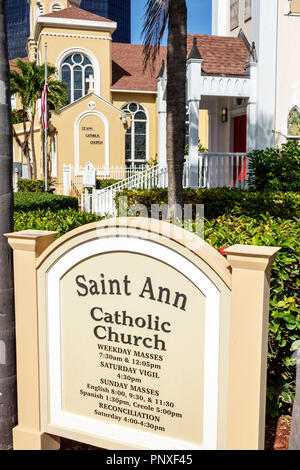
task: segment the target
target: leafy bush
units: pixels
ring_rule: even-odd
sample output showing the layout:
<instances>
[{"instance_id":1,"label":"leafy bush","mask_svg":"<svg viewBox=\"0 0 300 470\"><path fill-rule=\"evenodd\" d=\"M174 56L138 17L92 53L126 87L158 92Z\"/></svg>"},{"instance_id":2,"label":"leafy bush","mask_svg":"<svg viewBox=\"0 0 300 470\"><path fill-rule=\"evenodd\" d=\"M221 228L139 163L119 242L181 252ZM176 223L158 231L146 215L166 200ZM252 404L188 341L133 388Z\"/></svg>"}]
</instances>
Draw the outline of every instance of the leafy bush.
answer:
<instances>
[{"instance_id":1,"label":"leafy bush","mask_svg":"<svg viewBox=\"0 0 300 470\"><path fill-rule=\"evenodd\" d=\"M66 209L70 208L78 210L78 199L74 197L56 195L44 193L19 192L14 194L14 205L15 211L21 211L26 212L33 211L39 209L50 209L55 212L60 209Z\"/></svg>"},{"instance_id":2,"label":"leafy bush","mask_svg":"<svg viewBox=\"0 0 300 470\"><path fill-rule=\"evenodd\" d=\"M96 189L103 189L114 184L118 182L120 180L112 179L97 179L96 182Z\"/></svg>"},{"instance_id":3,"label":"leafy bush","mask_svg":"<svg viewBox=\"0 0 300 470\"><path fill-rule=\"evenodd\" d=\"M93 214L89 214L84 212L82 213L74 209L60 209L54 212L50 209L38 209L30 212L26 211L26 212L21 211L15 212L15 231L20 231L29 229L34 230L39 230L58 231L58 236L61 236L69 231L86 224L98 221L104 218Z\"/></svg>"},{"instance_id":4,"label":"leafy bush","mask_svg":"<svg viewBox=\"0 0 300 470\"><path fill-rule=\"evenodd\" d=\"M299 220L284 220L264 215L256 219L246 216L237 217L225 215L210 221L205 221L205 240L217 249L222 251L222 247L237 244L243 244L273 246L281 247L273 266L271 276L270 312L269 335L268 370L267 403L267 412L273 416L289 412L294 398L295 388L295 362L292 356L299 345L300 333L299 293L300 285L300 268L299 264L300 254L300 235Z\"/></svg>"},{"instance_id":5,"label":"leafy bush","mask_svg":"<svg viewBox=\"0 0 300 470\"><path fill-rule=\"evenodd\" d=\"M286 191L300 191L300 147L297 142L299 141L289 140L279 148L268 148L265 150L256 150L249 155L249 168L250 172L249 179L249 184L251 188L256 188L257 190Z\"/></svg>"},{"instance_id":6,"label":"leafy bush","mask_svg":"<svg viewBox=\"0 0 300 470\"><path fill-rule=\"evenodd\" d=\"M273 217L289 218L298 217L300 210L300 194L295 193L265 192L244 191L244 190L224 188L208 189L202 189L198 190L189 188L184 190L184 204L204 204L205 218L212 219L216 218L224 214L229 214L237 216L245 214L252 217L267 213ZM168 196L168 189L138 190L128 190L126 189L116 195L116 204L118 208L121 197L127 197L128 204L143 204L147 209L150 216L151 204L167 204ZM121 204L121 213L125 212Z\"/></svg>"},{"instance_id":7,"label":"leafy bush","mask_svg":"<svg viewBox=\"0 0 300 470\"><path fill-rule=\"evenodd\" d=\"M40 180L20 179L18 181L18 191L21 192L43 192L45 189L45 185L44 181Z\"/></svg>"}]
</instances>

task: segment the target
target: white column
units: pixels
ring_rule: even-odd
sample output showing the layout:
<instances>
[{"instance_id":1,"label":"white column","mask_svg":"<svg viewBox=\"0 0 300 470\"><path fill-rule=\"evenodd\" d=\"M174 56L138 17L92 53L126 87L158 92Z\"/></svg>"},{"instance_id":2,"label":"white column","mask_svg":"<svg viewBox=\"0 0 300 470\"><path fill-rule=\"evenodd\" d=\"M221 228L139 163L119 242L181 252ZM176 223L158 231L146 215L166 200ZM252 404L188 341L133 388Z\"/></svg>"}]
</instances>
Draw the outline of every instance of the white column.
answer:
<instances>
[{"instance_id":1,"label":"white column","mask_svg":"<svg viewBox=\"0 0 300 470\"><path fill-rule=\"evenodd\" d=\"M256 146L259 150L268 147L273 147L275 143L275 137L273 132L275 128L276 100L277 51L278 31L277 25L278 15L278 0L266 1L256 0L252 0L252 41L255 42L258 56L257 73L257 127Z\"/></svg>"},{"instance_id":2,"label":"white column","mask_svg":"<svg viewBox=\"0 0 300 470\"><path fill-rule=\"evenodd\" d=\"M256 141L257 131L257 70L257 63L250 58L249 64L250 70L250 94L247 107L247 153L248 153L256 149L257 145Z\"/></svg>"},{"instance_id":3,"label":"white column","mask_svg":"<svg viewBox=\"0 0 300 470\"><path fill-rule=\"evenodd\" d=\"M157 97L158 119L158 158L159 168L165 168L167 165L167 160L166 137L166 129L167 113L166 100L164 99L165 87L165 77L158 77L157 82L157 87L158 93Z\"/></svg>"},{"instance_id":4,"label":"white column","mask_svg":"<svg viewBox=\"0 0 300 470\"><path fill-rule=\"evenodd\" d=\"M198 188L198 151L199 129L199 112L201 96L201 71L202 59L189 58L187 62L188 99L189 119L189 186L192 188Z\"/></svg>"}]
</instances>

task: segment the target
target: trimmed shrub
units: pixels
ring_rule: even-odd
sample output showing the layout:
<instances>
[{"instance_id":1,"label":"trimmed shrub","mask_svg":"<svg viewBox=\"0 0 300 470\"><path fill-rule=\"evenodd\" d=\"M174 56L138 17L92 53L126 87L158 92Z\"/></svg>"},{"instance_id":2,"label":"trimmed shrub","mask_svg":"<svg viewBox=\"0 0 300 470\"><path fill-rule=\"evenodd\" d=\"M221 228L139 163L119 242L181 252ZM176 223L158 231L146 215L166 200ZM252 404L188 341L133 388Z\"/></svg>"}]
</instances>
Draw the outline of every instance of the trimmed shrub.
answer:
<instances>
[{"instance_id":1,"label":"trimmed shrub","mask_svg":"<svg viewBox=\"0 0 300 470\"><path fill-rule=\"evenodd\" d=\"M42 210L50 209L54 212L60 209L78 209L78 199L74 197L55 195L47 193L18 192L14 194L14 208L16 212L20 211L27 212L36 210L41 209Z\"/></svg>"},{"instance_id":2,"label":"trimmed shrub","mask_svg":"<svg viewBox=\"0 0 300 470\"><path fill-rule=\"evenodd\" d=\"M184 190L184 204L204 204L205 218L210 220L216 218L225 214L229 214L237 216L245 214L254 218L259 215L264 214L268 214L275 217L287 218L287 219L299 216L300 210L300 194L294 193L268 192L258 192L227 188L203 189L198 190L189 188ZM151 212L151 204L167 204L168 198L168 189L138 190L128 190L126 189L116 195L116 204L118 208L121 197L126 197L129 205L136 204L143 204L147 208L149 216ZM125 212L121 205L121 213Z\"/></svg>"},{"instance_id":3,"label":"trimmed shrub","mask_svg":"<svg viewBox=\"0 0 300 470\"><path fill-rule=\"evenodd\" d=\"M238 217L223 215L222 217L209 221L205 220L205 240L223 253L223 247L238 244L244 244L282 247L273 265L271 276L270 313L269 334L268 369L267 400L267 413L273 416L290 412L295 392L295 378L296 372L294 352L299 347L300 333L300 313L299 308L300 276L300 231L299 220L285 220L264 215L255 219L247 216Z\"/></svg>"},{"instance_id":4,"label":"trimmed shrub","mask_svg":"<svg viewBox=\"0 0 300 470\"><path fill-rule=\"evenodd\" d=\"M96 182L96 189L103 189L116 183L120 181L119 180L113 179L97 179Z\"/></svg>"},{"instance_id":5,"label":"trimmed shrub","mask_svg":"<svg viewBox=\"0 0 300 470\"><path fill-rule=\"evenodd\" d=\"M249 155L249 168L250 172L249 179L249 183L250 187L262 191L266 190L277 191L300 191L300 147L297 140L289 140L279 148L268 148L265 150L256 150Z\"/></svg>"},{"instance_id":6,"label":"trimmed shrub","mask_svg":"<svg viewBox=\"0 0 300 470\"><path fill-rule=\"evenodd\" d=\"M59 209L54 212L50 209L38 209L30 212L26 211L26 212L21 211L15 212L15 225L14 227L15 231L20 231L29 229L34 230L40 230L57 231L59 237L72 230L83 225L102 220L103 217L90 214L73 209Z\"/></svg>"},{"instance_id":7,"label":"trimmed shrub","mask_svg":"<svg viewBox=\"0 0 300 470\"><path fill-rule=\"evenodd\" d=\"M21 192L35 192L33 193L39 192L43 192L45 189L45 185L44 181L40 180L20 179L18 181L18 191Z\"/></svg>"}]
</instances>

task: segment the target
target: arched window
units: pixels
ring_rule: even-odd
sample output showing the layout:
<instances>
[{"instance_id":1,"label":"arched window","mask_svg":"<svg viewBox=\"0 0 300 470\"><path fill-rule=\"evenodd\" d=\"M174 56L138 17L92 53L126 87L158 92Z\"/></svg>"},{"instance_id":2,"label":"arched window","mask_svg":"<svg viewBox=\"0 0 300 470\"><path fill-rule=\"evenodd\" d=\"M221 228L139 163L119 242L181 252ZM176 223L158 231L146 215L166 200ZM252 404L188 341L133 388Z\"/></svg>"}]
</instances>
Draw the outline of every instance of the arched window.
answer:
<instances>
[{"instance_id":1,"label":"arched window","mask_svg":"<svg viewBox=\"0 0 300 470\"><path fill-rule=\"evenodd\" d=\"M132 102L125 105L122 109L125 113L131 117L131 127L127 130L126 135L125 149L126 155L126 166L136 168L140 167L146 164L147 156L147 143L148 139L147 132L147 117L146 112L142 105Z\"/></svg>"},{"instance_id":2,"label":"arched window","mask_svg":"<svg viewBox=\"0 0 300 470\"><path fill-rule=\"evenodd\" d=\"M287 133L289 137L300 138L300 112L297 106L294 106L291 110L288 117L288 128Z\"/></svg>"},{"instance_id":3,"label":"arched window","mask_svg":"<svg viewBox=\"0 0 300 470\"><path fill-rule=\"evenodd\" d=\"M73 102L86 95L90 88L94 88L94 70L91 61L84 55L80 53L73 53L66 57L63 62L61 66L61 77L62 81L66 83L68 88L68 99L69 103Z\"/></svg>"}]
</instances>

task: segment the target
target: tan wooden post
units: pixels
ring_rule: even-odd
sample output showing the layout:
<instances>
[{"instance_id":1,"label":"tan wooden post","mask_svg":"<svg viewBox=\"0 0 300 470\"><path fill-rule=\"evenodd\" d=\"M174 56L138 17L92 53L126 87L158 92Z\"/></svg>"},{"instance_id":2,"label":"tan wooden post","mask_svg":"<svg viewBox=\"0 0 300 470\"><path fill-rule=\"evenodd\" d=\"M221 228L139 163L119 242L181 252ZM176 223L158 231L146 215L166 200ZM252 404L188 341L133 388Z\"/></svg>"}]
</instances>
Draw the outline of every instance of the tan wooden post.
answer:
<instances>
[{"instance_id":1,"label":"tan wooden post","mask_svg":"<svg viewBox=\"0 0 300 470\"><path fill-rule=\"evenodd\" d=\"M18 412L18 424L13 430L13 445L15 450L42 450L59 449L60 441L58 437L41 433L40 416L40 398L38 320L37 299L36 259L55 239L58 232L36 231L27 230L19 232L6 234L8 241L14 252L15 305L16 336L17 372Z\"/></svg>"},{"instance_id":2,"label":"tan wooden post","mask_svg":"<svg viewBox=\"0 0 300 470\"><path fill-rule=\"evenodd\" d=\"M229 404L228 443L228 449L237 450L249 450L264 449L265 423L267 359L268 344L270 272L272 264L280 248L236 245L225 250L229 262L232 268L232 295L230 353Z\"/></svg>"}]
</instances>

